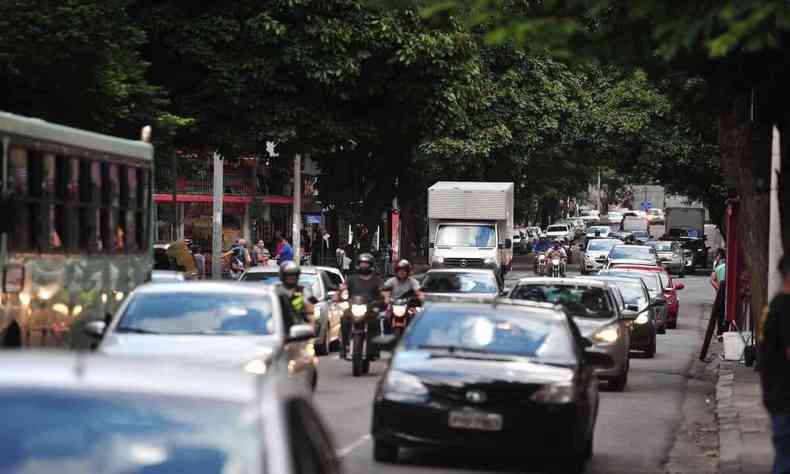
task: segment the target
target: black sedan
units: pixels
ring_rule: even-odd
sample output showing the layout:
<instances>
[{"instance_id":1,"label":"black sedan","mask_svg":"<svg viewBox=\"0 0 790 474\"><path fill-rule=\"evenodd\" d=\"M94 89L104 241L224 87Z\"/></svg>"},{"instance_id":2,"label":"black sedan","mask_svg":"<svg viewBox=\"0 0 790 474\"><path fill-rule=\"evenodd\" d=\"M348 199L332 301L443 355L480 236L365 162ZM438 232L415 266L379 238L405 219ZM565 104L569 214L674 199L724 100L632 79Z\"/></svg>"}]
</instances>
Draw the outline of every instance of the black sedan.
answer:
<instances>
[{"instance_id":1,"label":"black sedan","mask_svg":"<svg viewBox=\"0 0 790 474\"><path fill-rule=\"evenodd\" d=\"M500 301L488 303L437 303L429 305L411 325L394 351L391 365L380 380L376 391L372 427L375 459L380 462L397 462L400 446L426 446L468 448L489 452L507 452L539 457L553 457L563 464L563 472L581 472L587 459L591 457L599 397L593 366L613 363L608 355L584 351L591 343L583 338L572 319L552 306ZM393 344L393 338L379 337L380 345Z\"/></svg>"}]
</instances>

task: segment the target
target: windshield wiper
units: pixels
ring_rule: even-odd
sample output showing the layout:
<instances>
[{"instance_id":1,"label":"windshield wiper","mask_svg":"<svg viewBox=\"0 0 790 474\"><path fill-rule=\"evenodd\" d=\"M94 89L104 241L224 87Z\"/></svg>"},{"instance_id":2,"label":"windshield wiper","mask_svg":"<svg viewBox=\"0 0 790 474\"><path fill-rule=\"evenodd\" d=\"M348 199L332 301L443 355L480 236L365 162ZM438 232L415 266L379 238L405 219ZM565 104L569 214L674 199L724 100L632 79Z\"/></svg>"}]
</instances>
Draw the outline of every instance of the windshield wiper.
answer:
<instances>
[{"instance_id":1,"label":"windshield wiper","mask_svg":"<svg viewBox=\"0 0 790 474\"><path fill-rule=\"evenodd\" d=\"M120 326L116 328L114 332L128 333L145 334L160 334L157 332L138 328L130 327L124 327Z\"/></svg>"},{"instance_id":2,"label":"windshield wiper","mask_svg":"<svg viewBox=\"0 0 790 474\"><path fill-rule=\"evenodd\" d=\"M451 345L418 345L416 349L437 350L444 350L450 353L461 352L485 353L489 352L483 349L462 347Z\"/></svg>"}]
</instances>

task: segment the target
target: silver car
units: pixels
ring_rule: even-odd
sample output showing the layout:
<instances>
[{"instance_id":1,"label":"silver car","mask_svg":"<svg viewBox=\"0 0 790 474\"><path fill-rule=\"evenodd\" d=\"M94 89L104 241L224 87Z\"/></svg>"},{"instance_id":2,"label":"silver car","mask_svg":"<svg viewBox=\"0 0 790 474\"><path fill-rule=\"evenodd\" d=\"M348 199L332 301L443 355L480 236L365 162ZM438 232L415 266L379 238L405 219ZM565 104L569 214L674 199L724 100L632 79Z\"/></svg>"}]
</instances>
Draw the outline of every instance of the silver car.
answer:
<instances>
[{"instance_id":1,"label":"silver car","mask_svg":"<svg viewBox=\"0 0 790 474\"><path fill-rule=\"evenodd\" d=\"M334 297L344 280L338 270L330 267L323 267L303 266L298 284L309 289L311 293L318 301L315 305L314 314L315 330L316 334L315 347L316 354L320 356L328 354L333 345L339 345L341 340L341 322L343 311L337 304ZM268 284L279 283L279 267L273 266L256 266L248 269L239 279L243 282L260 282Z\"/></svg>"},{"instance_id":2,"label":"silver car","mask_svg":"<svg viewBox=\"0 0 790 474\"><path fill-rule=\"evenodd\" d=\"M459 269L432 269L427 272L421 284L421 288L427 299L435 301L440 300L452 300L467 299L476 301L485 300L493 300L501 295L502 289L493 270L487 269Z\"/></svg>"},{"instance_id":3,"label":"silver car","mask_svg":"<svg viewBox=\"0 0 790 474\"><path fill-rule=\"evenodd\" d=\"M685 276L686 260L684 257L684 250L680 242L674 241L651 241L646 244L653 247L656 252L659 262L667 271L681 276Z\"/></svg>"},{"instance_id":4,"label":"silver car","mask_svg":"<svg viewBox=\"0 0 790 474\"><path fill-rule=\"evenodd\" d=\"M593 342L591 350L607 354L613 359L614 365L608 368L598 368L595 373L601 379L608 381L609 387L620 392L626 388L630 363L629 355L630 347L630 337L629 322L636 318L635 313L622 313L615 294L616 288L603 281L580 278L525 278L520 280L510 292L508 298L516 300L524 300L562 305L567 313L572 317L584 337Z\"/></svg>"},{"instance_id":5,"label":"silver car","mask_svg":"<svg viewBox=\"0 0 790 474\"><path fill-rule=\"evenodd\" d=\"M580 271L582 275L586 275L590 273L599 271L606 266L609 252L613 246L622 244L622 241L615 239L590 239L584 244L580 245L581 254L580 261Z\"/></svg>"},{"instance_id":6,"label":"silver car","mask_svg":"<svg viewBox=\"0 0 790 474\"><path fill-rule=\"evenodd\" d=\"M250 285L227 282L187 282L181 283L143 285L131 293L109 324L102 321L90 322L85 329L87 333L101 339L97 348L98 352L108 355L147 357L183 358L226 367L258 375L270 372L281 372L302 380L307 387L314 389L317 382L317 364L312 345L314 330L312 324L294 324L282 310L284 303L271 287L262 285Z\"/></svg>"},{"instance_id":7,"label":"silver car","mask_svg":"<svg viewBox=\"0 0 790 474\"><path fill-rule=\"evenodd\" d=\"M336 474L341 470L332 441L303 388L283 377L256 377L247 373L171 361L121 357L105 357L83 353L51 352L6 352L0 356L0 436L3 440L3 455L0 459L0 472L32 472L65 474L102 473L112 474L173 473L208 474L236 473L253 474L297 474L306 472L304 466L321 466L321 473Z\"/></svg>"}]
</instances>

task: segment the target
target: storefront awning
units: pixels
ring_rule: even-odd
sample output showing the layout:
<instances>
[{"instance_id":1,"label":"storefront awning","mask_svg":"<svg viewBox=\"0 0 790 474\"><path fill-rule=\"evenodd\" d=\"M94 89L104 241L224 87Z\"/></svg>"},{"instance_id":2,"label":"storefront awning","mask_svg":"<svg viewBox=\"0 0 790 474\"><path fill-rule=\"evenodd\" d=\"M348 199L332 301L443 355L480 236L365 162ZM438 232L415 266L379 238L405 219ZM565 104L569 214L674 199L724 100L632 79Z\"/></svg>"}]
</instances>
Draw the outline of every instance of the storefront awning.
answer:
<instances>
[{"instance_id":1,"label":"storefront awning","mask_svg":"<svg viewBox=\"0 0 790 474\"><path fill-rule=\"evenodd\" d=\"M204 194L176 194L176 202L195 202L208 203L213 202L213 196ZM293 197L285 196L267 195L269 196L257 197L255 199L265 204L278 205L291 205L293 202ZM223 198L223 203L234 203L249 204L254 200L252 196L225 195ZM173 202L173 195L169 193L165 194L162 193L153 195L154 201L158 203L167 202Z\"/></svg>"}]
</instances>

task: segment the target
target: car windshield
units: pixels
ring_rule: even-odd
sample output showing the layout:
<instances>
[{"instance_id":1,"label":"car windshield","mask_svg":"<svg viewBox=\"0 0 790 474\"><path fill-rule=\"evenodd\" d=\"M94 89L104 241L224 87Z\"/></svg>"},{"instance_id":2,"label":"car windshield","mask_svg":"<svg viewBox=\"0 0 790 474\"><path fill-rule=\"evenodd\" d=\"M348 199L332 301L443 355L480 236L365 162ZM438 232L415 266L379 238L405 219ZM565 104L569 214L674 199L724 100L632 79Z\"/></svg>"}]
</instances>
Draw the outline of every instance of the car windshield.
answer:
<instances>
[{"instance_id":1,"label":"car windshield","mask_svg":"<svg viewBox=\"0 0 790 474\"><path fill-rule=\"evenodd\" d=\"M0 392L0 416L4 421L0 430L3 441L0 472L79 474L91 472L135 474L152 473L172 474L188 472L192 474L257 473L261 465L259 421L237 403L186 398L133 394L74 392L26 389L12 389Z\"/></svg>"},{"instance_id":2,"label":"car windshield","mask_svg":"<svg viewBox=\"0 0 790 474\"><path fill-rule=\"evenodd\" d=\"M446 349L452 351L461 351L465 350L492 354L513 355L568 362L574 352L570 331L564 322L540 317L532 317L528 311L505 308L501 306L496 309L458 306L453 308L439 307L427 308L413 324L408 333L403 346L406 350L435 349Z\"/></svg>"},{"instance_id":3,"label":"car windshield","mask_svg":"<svg viewBox=\"0 0 790 474\"><path fill-rule=\"evenodd\" d=\"M547 232L567 232L568 228L564 225L554 225L548 227Z\"/></svg>"},{"instance_id":4,"label":"car windshield","mask_svg":"<svg viewBox=\"0 0 790 474\"><path fill-rule=\"evenodd\" d=\"M606 226L595 226L588 228L588 234L594 235L596 232L602 234L608 233L610 230L610 228Z\"/></svg>"},{"instance_id":5,"label":"car windshield","mask_svg":"<svg viewBox=\"0 0 790 474\"><path fill-rule=\"evenodd\" d=\"M599 318L604 319L613 317L614 314L607 297L606 292L603 288L580 285L570 285L529 283L517 285L511 293L510 298L531 301L558 304L563 305L568 313L574 316L589 318Z\"/></svg>"},{"instance_id":6,"label":"car windshield","mask_svg":"<svg viewBox=\"0 0 790 474\"><path fill-rule=\"evenodd\" d=\"M633 280L633 282L618 281L613 283L620 291L626 305L636 305L641 309L647 305L647 301L644 289L638 280Z\"/></svg>"},{"instance_id":7,"label":"car windshield","mask_svg":"<svg viewBox=\"0 0 790 474\"><path fill-rule=\"evenodd\" d=\"M241 281L252 282L261 282L265 284L276 284L280 282L279 273L275 272L248 272L242 275ZM314 273L301 273L298 284L303 287L311 289L313 295L320 298L320 285L318 279L318 275Z\"/></svg>"},{"instance_id":8,"label":"car windshield","mask_svg":"<svg viewBox=\"0 0 790 474\"><path fill-rule=\"evenodd\" d=\"M656 242L652 243L653 248L658 252L672 252L673 250L673 246L672 242Z\"/></svg>"},{"instance_id":9,"label":"car windshield","mask_svg":"<svg viewBox=\"0 0 790 474\"><path fill-rule=\"evenodd\" d=\"M472 247L489 248L496 247L496 232L494 226L488 225L449 225L439 227L437 234L436 243L437 246L457 247Z\"/></svg>"},{"instance_id":10,"label":"car windshield","mask_svg":"<svg viewBox=\"0 0 790 474\"><path fill-rule=\"evenodd\" d=\"M645 231L633 231L632 234L633 236L638 237L649 237L649 233Z\"/></svg>"},{"instance_id":11,"label":"car windshield","mask_svg":"<svg viewBox=\"0 0 790 474\"><path fill-rule=\"evenodd\" d=\"M607 240L589 240L587 247L587 251L608 251L615 245L619 243L619 241Z\"/></svg>"},{"instance_id":12,"label":"car windshield","mask_svg":"<svg viewBox=\"0 0 790 474\"><path fill-rule=\"evenodd\" d=\"M612 248L608 257L613 260L620 259L629 259L650 260L654 259L649 247L625 246L621 245Z\"/></svg>"},{"instance_id":13,"label":"car windshield","mask_svg":"<svg viewBox=\"0 0 790 474\"><path fill-rule=\"evenodd\" d=\"M599 272L599 275L604 275L626 277L639 277L644 281L650 292L654 293L659 291L660 287L659 282L659 277L653 272L649 272L634 270L627 270L609 271L606 270Z\"/></svg>"},{"instance_id":14,"label":"car windshield","mask_svg":"<svg viewBox=\"0 0 790 474\"><path fill-rule=\"evenodd\" d=\"M495 277L492 273L445 272L429 272L422 284L422 288L424 292L445 293L489 293L494 294L498 292L498 288Z\"/></svg>"},{"instance_id":15,"label":"car windshield","mask_svg":"<svg viewBox=\"0 0 790 474\"><path fill-rule=\"evenodd\" d=\"M263 294L257 295L196 291L186 292L139 293L133 296L114 331L121 332L161 334L263 335L273 334L272 302L270 296Z\"/></svg>"}]
</instances>

